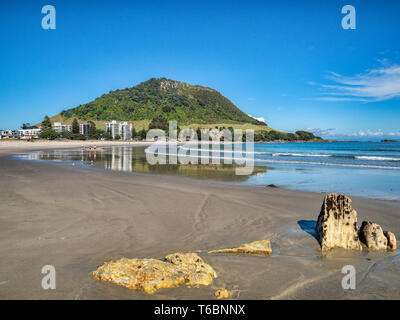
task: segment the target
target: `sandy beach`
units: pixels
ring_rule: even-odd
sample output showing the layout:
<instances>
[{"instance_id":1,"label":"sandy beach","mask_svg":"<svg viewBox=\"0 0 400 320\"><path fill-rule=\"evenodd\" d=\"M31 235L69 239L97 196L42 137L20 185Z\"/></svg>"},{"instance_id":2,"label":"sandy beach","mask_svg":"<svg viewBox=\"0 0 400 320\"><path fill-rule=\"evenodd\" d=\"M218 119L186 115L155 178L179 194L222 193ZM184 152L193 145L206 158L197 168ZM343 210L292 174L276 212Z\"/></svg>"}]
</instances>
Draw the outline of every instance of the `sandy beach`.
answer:
<instances>
[{"instance_id":1,"label":"sandy beach","mask_svg":"<svg viewBox=\"0 0 400 320\"><path fill-rule=\"evenodd\" d=\"M274 188L231 185L166 176L123 173L101 170L91 170L49 162L16 159L12 156L36 150L70 148L96 144L96 146L119 144L115 142L0 142L0 299L214 299L215 290L225 288L231 291L233 299L400 299L400 252L381 252L333 250L322 256L319 244L311 232L319 213L324 194ZM90 273L104 262L121 258L161 258L173 252L196 252L217 271L218 277L212 285L192 288L161 289L152 295L94 280ZM358 225L364 220L371 220L400 236L400 202L353 197L353 207L358 213ZM271 257L220 255L207 254L209 250L231 247L261 239L271 239L273 253ZM57 273L57 290L43 290L41 269L45 265L54 265ZM353 265L357 271L356 290L343 290L341 268L346 265Z\"/></svg>"},{"instance_id":2,"label":"sandy beach","mask_svg":"<svg viewBox=\"0 0 400 320\"><path fill-rule=\"evenodd\" d=\"M65 140L55 140L51 141L45 140L36 140L35 142L31 142L20 140L0 140L0 156L7 155L23 154L31 151L44 150L57 149L80 148L83 146L87 148L95 146L97 147L106 146L123 146L127 145L134 146L145 146L150 144L149 142L133 141L117 141L85 140L81 141Z\"/></svg>"}]
</instances>

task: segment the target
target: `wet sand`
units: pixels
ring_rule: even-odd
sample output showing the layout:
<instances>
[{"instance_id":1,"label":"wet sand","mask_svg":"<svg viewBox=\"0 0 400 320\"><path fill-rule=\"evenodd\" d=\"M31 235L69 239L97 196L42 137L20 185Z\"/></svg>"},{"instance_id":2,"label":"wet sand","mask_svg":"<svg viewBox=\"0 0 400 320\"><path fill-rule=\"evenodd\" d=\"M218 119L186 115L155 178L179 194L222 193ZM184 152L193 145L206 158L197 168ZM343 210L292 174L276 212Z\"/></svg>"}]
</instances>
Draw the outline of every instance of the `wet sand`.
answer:
<instances>
[{"instance_id":1,"label":"wet sand","mask_svg":"<svg viewBox=\"0 0 400 320\"><path fill-rule=\"evenodd\" d=\"M10 156L37 149L73 147L77 145L57 145L49 143L25 143L16 146L0 141L0 299L214 299L215 290L225 288L233 292L232 299L400 299L400 252L348 252L336 249L322 257L319 245L312 232L324 194L286 190L277 188L237 186L175 177L124 173L78 168L50 162L18 160ZM90 273L104 262L122 257L159 258L177 252L198 252L219 274L213 285L193 288L162 289L152 295L93 280ZM353 197L353 206L358 212L359 226L363 220L371 220L400 237L400 202L366 199ZM273 254L269 257L218 255L207 254L208 250L230 247L261 239L271 239ZM357 270L356 289L347 291L341 288L342 266L351 264ZM41 270L44 265L55 265L57 290L43 290L41 286L42 277Z\"/></svg>"}]
</instances>

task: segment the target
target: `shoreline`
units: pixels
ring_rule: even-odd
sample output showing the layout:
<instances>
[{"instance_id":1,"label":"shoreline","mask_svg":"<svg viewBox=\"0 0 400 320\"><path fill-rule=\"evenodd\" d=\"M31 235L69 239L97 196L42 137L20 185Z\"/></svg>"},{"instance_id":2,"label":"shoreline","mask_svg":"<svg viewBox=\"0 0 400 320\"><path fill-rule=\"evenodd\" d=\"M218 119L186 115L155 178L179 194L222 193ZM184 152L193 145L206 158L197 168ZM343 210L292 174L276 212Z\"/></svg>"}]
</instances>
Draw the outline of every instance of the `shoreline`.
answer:
<instances>
[{"instance_id":1,"label":"shoreline","mask_svg":"<svg viewBox=\"0 0 400 320\"><path fill-rule=\"evenodd\" d=\"M342 188L338 184L334 184L330 187L322 182L319 185L310 183L309 187L296 183L301 177L289 182L283 178L273 179L272 183L279 186L279 188L291 190L300 190L308 192L321 193L327 193L331 192L342 193L352 196L356 196L367 199L394 200L400 200L397 194L390 188L381 187L375 190L372 187L367 190L354 189L355 186ZM354 177L350 179L358 179L358 176L351 171L347 173L342 170L365 169L394 170L399 168L393 167L363 164L341 164L323 163L303 162L295 160L288 160L275 162L271 160L258 160L260 161L255 168L263 168L266 170L276 170L284 172L287 165L300 165L307 169L320 165L317 169L341 175L341 179L347 179L342 177L349 174ZM161 170L150 170L142 165L138 165L136 169L127 169L121 170L127 173L153 175L168 175L185 179L204 180L225 184L232 185L240 184L252 187L264 187L271 183L269 178L264 181L257 181L253 175L258 175L255 173L245 179L224 179L220 177L204 176L200 179L196 175L185 173L180 174L174 171L168 172ZM8 144L15 147L9 148L9 152L24 157L24 155L37 151L45 151L57 150L61 152L70 150L75 151L81 148L84 144L79 143L79 141L65 142L52 141L47 143L42 141L40 144L33 145L28 142L29 150L25 150L27 145L17 143L13 144ZM97 150L101 151L102 147L121 146L139 147L148 146L155 142L138 142L122 141L115 143L112 141L103 141ZM94 165L83 162L78 165L91 169L104 169L103 165L99 163ZM159 141L158 144L177 145L183 145L179 142L167 142ZM86 141L85 147L93 146L95 141ZM374 182L370 178L366 180L367 185L374 186ZM63 164L68 166L72 160L64 159ZM393 176L391 183L397 184L395 176ZM42 160L35 157L31 159L24 160ZM188 142L188 147L192 145L193 142ZM210 176L210 171L203 173ZM329 178L326 172L324 179ZM0 157L2 152L0 143ZM51 159L43 159L46 161L51 161ZM176 169L182 169L179 165ZM26 152L16 152L16 150Z\"/></svg>"},{"instance_id":2,"label":"shoreline","mask_svg":"<svg viewBox=\"0 0 400 320\"><path fill-rule=\"evenodd\" d=\"M92 140L76 141L72 140L68 141L41 141L39 140L34 142L22 141L8 141L0 140L0 157L9 155L18 154L22 154L27 152L34 151L64 149L68 149L79 148L83 146L87 147L96 145L96 147L107 146L125 146L148 146L153 142L131 141L108 141Z\"/></svg>"},{"instance_id":3,"label":"shoreline","mask_svg":"<svg viewBox=\"0 0 400 320\"><path fill-rule=\"evenodd\" d=\"M96 145L100 149L103 147L122 146L141 147L149 146L155 142L135 141L100 141L100 144L95 144L96 140L90 140L86 141L70 141L66 142L54 141L41 141L40 144L36 144L28 142L20 144L20 142L12 143L5 143L9 148L2 148L2 144L0 142L0 156L13 155L23 156L32 152L58 150L75 150L83 146L87 147ZM267 187L268 184L260 184L248 183L241 181L226 181L210 179L197 179L194 177L190 177L170 174L151 172L153 173L145 173L138 171L126 172L127 173L142 175L146 176L150 175L161 176L169 176L180 179L201 180L227 185L243 185L251 187ZM296 185L278 185L278 188L288 190L310 192L318 194L326 194L330 192L334 192L341 193L340 190L327 190L321 187L319 190L303 188L297 188ZM385 196L381 194L379 195L363 194L348 192L349 193L343 192L353 197L355 196L365 199L372 199L388 201L400 201L399 198L388 195ZM330 165L326 168L337 166L337 169L346 169L359 168L359 166L353 165ZM85 164L81 164L82 167L89 170L97 169L104 170L104 168L90 166ZM25 161L44 161L39 159L22 159ZM167 144L182 144L179 142L167 142ZM45 162L55 163L53 161L45 159ZM69 165L69 161L64 161L64 165ZM311 166L315 165L312 163L303 163ZM381 167L383 169L392 170L392 168ZM280 165L283 163L276 163Z\"/></svg>"}]
</instances>

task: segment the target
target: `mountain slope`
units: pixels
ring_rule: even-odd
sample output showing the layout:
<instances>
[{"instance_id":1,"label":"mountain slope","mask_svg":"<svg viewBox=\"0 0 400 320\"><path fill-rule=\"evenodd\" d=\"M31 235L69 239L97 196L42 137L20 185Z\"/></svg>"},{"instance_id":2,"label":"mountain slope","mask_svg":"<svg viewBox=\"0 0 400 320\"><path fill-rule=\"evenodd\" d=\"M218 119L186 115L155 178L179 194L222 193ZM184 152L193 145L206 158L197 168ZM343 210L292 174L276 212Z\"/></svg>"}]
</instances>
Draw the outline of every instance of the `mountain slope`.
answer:
<instances>
[{"instance_id":1,"label":"mountain slope","mask_svg":"<svg viewBox=\"0 0 400 320\"><path fill-rule=\"evenodd\" d=\"M185 83L164 78L153 78L134 87L119 90L111 91L107 94L104 94L93 101L65 111L61 112L60 116L64 119L70 119L75 117L82 120L95 120L99 121L118 120L134 121L141 120L150 120L156 117L160 116L168 120L177 120L179 125L197 124L230 123L246 123L264 126L268 128L265 123L259 121L249 116L236 107L232 102L217 91L206 87L190 85Z\"/></svg>"}]
</instances>

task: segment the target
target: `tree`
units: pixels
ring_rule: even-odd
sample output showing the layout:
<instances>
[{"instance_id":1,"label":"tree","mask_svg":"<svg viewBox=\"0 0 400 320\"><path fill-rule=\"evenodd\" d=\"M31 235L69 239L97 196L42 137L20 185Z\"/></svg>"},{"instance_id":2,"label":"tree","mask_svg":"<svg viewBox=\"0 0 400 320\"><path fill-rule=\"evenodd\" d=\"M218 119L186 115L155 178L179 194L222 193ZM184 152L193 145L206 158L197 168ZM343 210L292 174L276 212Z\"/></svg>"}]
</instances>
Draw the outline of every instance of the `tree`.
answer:
<instances>
[{"instance_id":1,"label":"tree","mask_svg":"<svg viewBox=\"0 0 400 320\"><path fill-rule=\"evenodd\" d=\"M122 137L118 134L116 134L114 138L116 140L120 140L121 138Z\"/></svg>"},{"instance_id":2,"label":"tree","mask_svg":"<svg viewBox=\"0 0 400 320\"><path fill-rule=\"evenodd\" d=\"M98 136L97 131L95 123L92 121L87 122L89 123L88 136L91 139L97 139L99 138L99 134Z\"/></svg>"},{"instance_id":3,"label":"tree","mask_svg":"<svg viewBox=\"0 0 400 320\"><path fill-rule=\"evenodd\" d=\"M173 109L169 106L164 106L162 109L163 112L169 112Z\"/></svg>"},{"instance_id":4,"label":"tree","mask_svg":"<svg viewBox=\"0 0 400 320\"><path fill-rule=\"evenodd\" d=\"M21 129L36 129L37 127L38 126L33 126L29 123L24 123L21 125Z\"/></svg>"},{"instance_id":5,"label":"tree","mask_svg":"<svg viewBox=\"0 0 400 320\"><path fill-rule=\"evenodd\" d=\"M139 136L141 140L142 140L146 139L147 133L148 132L144 129L143 129L139 131Z\"/></svg>"},{"instance_id":6,"label":"tree","mask_svg":"<svg viewBox=\"0 0 400 320\"><path fill-rule=\"evenodd\" d=\"M106 140L112 140L112 134L108 131L106 132L104 132L103 138Z\"/></svg>"},{"instance_id":7,"label":"tree","mask_svg":"<svg viewBox=\"0 0 400 320\"><path fill-rule=\"evenodd\" d=\"M82 134L79 133L75 134L77 133L72 133L71 135L71 139L74 140L86 140L86 136Z\"/></svg>"},{"instance_id":8,"label":"tree","mask_svg":"<svg viewBox=\"0 0 400 320\"><path fill-rule=\"evenodd\" d=\"M278 140L282 139L282 134L281 136L280 132L274 130L270 130L272 131L269 131L268 136L269 140L272 141Z\"/></svg>"},{"instance_id":9,"label":"tree","mask_svg":"<svg viewBox=\"0 0 400 320\"><path fill-rule=\"evenodd\" d=\"M154 117L149 125L149 129L160 129L166 131L168 130L168 125L166 119L165 119L162 117L156 117L155 119Z\"/></svg>"},{"instance_id":10,"label":"tree","mask_svg":"<svg viewBox=\"0 0 400 320\"><path fill-rule=\"evenodd\" d=\"M60 133L60 138L71 139L72 139L73 136L72 132L68 131L64 131Z\"/></svg>"},{"instance_id":11,"label":"tree","mask_svg":"<svg viewBox=\"0 0 400 320\"><path fill-rule=\"evenodd\" d=\"M300 140L308 141L313 139L315 138L314 134L311 133L306 131L296 131L296 135L298 136Z\"/></svg>"},{"instance_id":12,"label":"tree","mask_svg":"<svg viewBox=\"0 0 400 320\"><path fill-rule=\"evenodd\" d=\"M72 133L77 134L81 133L80 132L79 127L80 129L79 124L79 123L75 117L72 123Z\"/></svg>"},{"instance_id":13,"label":"tree","mask_svg":"<svg viewBox=\"0 0 400 320\"><path fill-rule=\"evenodd\" d=\"M51 121L50 120L48 116L47 115L43 118L45 119L42 121L41 125L44 131L46 129L51 129L52 127Z\"/></svg>"},{"instance_id":14,"label":"tree","mask_svg":"<svg viewBox=\"0 0 400 320\"><path fill-rule=\"evenodd\" d=\"M196 132L198 139L199 140L203 139L201 137L201 129L198 127L196 131Z\"/></svg>"},{"instance_id":15,"label":"tree","mask_svg":"<svg viewBox=\"0 0 400 320\"><path fill-rule=\"evenodd\" d=\"M40 133L39 137L45 139L53 140L59 137L60 136L57 132L50 128L45 128L47 129L42 129Z\"/></svg>"},{"instance_id":16,"label":"tree","mask_svg":"<svg viewBox=\"0 0 400 320\"><path fill-rule=\"evenodd\" d=\"M101 129L97 129L96 132L98 139L111 140L112 140L112 136L111 133L107 132L106 131Z\"/></svg>"},{"instance_id":17,"label":"tree","mask_svg":"<svg viewBox=\"0 0 400 320\"><path fill-rule=\"evenodd\" d=\"M134 140L137 135L137 132L135 128L132 126L132 137Z\"/></svg>"}]
</instances>

